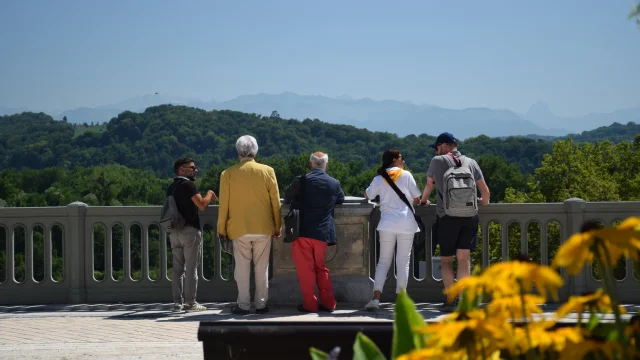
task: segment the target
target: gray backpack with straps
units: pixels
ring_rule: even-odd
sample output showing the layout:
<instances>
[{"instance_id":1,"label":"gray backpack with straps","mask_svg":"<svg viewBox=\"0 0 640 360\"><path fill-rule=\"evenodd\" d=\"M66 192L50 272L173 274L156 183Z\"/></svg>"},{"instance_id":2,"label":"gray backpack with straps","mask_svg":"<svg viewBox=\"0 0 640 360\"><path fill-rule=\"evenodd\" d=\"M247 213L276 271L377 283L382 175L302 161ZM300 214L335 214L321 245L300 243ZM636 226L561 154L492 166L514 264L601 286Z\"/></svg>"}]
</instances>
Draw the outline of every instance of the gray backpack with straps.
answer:
<instances>
[{"instance_id":1,"label":"gray backpack with straps","mask_svg":"<svg viewBox=\"0 0 640 360\"><path fill-rule=\"evenodd\" d=\"M450 167L445 172L443 176L443 192L444 208L446 215L453 217L471 217L478 214L477 190L475 178L470 166L471 160L463 155L459 159L451 154L443 156Z\"/></svg>"},{"instance_id":2,"label":"gray backpack with straps","mask_svg":"<svg viewBox=\"0 0 640 360\"><path fill-rule=\"evenodd\" d=\"M161 213L160 219L159 223L165 232L178 231L182 230L184 228L185 220L178 210L176 202L174 196L176 188L180 183L179 182L172 184L173 187L170 195L166 197Z\"/></svg>"}]
</instances>

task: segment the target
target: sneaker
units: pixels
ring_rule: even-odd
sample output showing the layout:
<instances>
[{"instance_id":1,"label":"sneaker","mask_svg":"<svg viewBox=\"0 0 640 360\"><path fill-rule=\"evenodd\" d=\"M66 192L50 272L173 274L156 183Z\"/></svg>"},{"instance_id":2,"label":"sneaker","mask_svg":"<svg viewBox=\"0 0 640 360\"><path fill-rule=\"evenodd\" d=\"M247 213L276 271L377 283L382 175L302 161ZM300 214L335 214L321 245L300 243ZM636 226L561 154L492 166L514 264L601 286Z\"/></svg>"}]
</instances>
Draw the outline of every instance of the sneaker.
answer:
<instances>
[{"instance_id":1,"label":"sneaker","mask_svg":"<svg viewBox=\"0 0 640 360\"><path fill-rule=\"evenodd\" d=\"M178 312L183 311L184 306L181 304L176 303L175 305L174 303L173 310L174 312Z\"/></svg>"},{"instance_id":2,"label":"sneaker","mask_svg":"<svg viewBox=\"0 0 640 360\"><path fill-rule=\"evenodd\" d=\"M265 314L269 312L270 311L268 307L266 306L262 308L256 308L256 314Z\"/></svg>"},{"instance_id":3,"label":"sneaker","mask_svg":"<svg viewBox=\"0 0 640 360\"><path fill-rule=\"evenodd\" d=\"M199 311L204 311L208 309L204 306L197 303L193 303L195 304L189 304L184 307L184 310L188 312Z\"/></svg>"},{"instance_id":4,"label":"sneaker","mask_svg":"<svg viewBox=\"0 0 640 360\"><path fill-rule=\"evenodd\" d=\"M240 315L247 315L251 312L249 310L245 310L237 306L235 306L231 309L231 313L233 314Z\"/></svg>"},{"instance_id":5,"label":"sneaker","mask_svg":"<svg viewBox=\"0 0 640 360\"><path fill-rule=\"evenodd\" d=\"M370 311L378 310L379 308L379 300L375 299L372 300L368 302L365 306L365 310Z\"/></svg>"}]
</instances>

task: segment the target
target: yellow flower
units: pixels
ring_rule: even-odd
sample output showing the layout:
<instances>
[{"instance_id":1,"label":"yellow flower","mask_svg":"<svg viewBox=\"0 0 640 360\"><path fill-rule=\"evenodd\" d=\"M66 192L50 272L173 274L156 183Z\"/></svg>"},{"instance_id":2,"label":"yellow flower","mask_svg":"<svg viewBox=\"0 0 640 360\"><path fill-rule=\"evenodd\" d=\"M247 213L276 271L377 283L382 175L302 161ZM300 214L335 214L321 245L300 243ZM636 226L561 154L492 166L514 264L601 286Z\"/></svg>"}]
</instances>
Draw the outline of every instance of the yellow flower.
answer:
<instances>
[{"instance_id":1,"label":"yellow flower","mask_svg":"<svg viewBox=\"0 0 640 360\"><path fill-rule=\"evenodd\" d=\"M400 356L395 359L397 360L426 360L445 359L448 355L442 349L438 348L424 348L422 349L414 350L409 353Z\"/></svg>"},{"instance_id":2,"label":"yellow flower","mask_svg":"<svg viewBox=\"0 0 640 360\"><path fill-rule=\"evenodd\" d=\"M569 274L573 275L579 273L585 263L590 263L594 261L596 238L602 239L602 244L607 251L609 264L615 264L621 256L627 256L631 257L636 261L640 261L640 217L630 217L617 226L591 230L574 234L560 247L551 265L556 268L566 267Z\"/></svg>"},{"instance_id":3,"label":"yellow flower","mask_svg":"<svg viewBox=\"0 0 640 360\"><path fill-rule=\"evenodd\" d=\"M586 309L590 309L592 308L602 313L611 313L612 311L611 299L608 295L604 293L602 289L598 289L595 293L584 296L573 296L556 311L557 318L561 318L574 311L581 313ZM621 313L626 313L626 309L620 305L619 308Z\"/></svg>"},{"instance_id":4,"label":"yellow flower","mask_svg":"<svg viewBox=\"0 0 640 360\"><path fill-rule=\"evenodd\" d=\"M467 341L479 342L485 339L491 340L492 347L505 341L511 335L511 324L501 319L487 318L484 311L476 309L470 312L462 314L455 313L451 314L438 323L416 329L416 332L431 335L425 342L426 348L457 349L464 348ZM466 337L470 335L474 336L470 339Z\"/></svg>"},{"instance_id":5,"label":"yellow flower","mask_svg":"<svg viewBox=\"0 0 640 360\"><path fill-rule=\"evenodd\" d=\"M632 349L638 349L640 344L640 321L634 321L625 328L625 333L627 337L628 337L630 341L631 355L635 356L636 351Z\"/></svg>"},{"instance_id":6,"label":"yellow flower","mask_svg":"<svg viewBox=\"0 0 640 360\"><path fill-rule=\"evenodd\" d=\"M556 324L553 322L536 322L527 324L526 327L519 327L515 329L514 339L515 347L511 350L517 354L523 354L532 349L537 349L542 352L552 349L561 353L568 344L580 343L583 339L583 329L576 327L567 327L549 331L549 329Z\"/></svg>"},{"instance_id":7,"label":"yellow flower","mask_svg":"<svg viewBox=\"0 0 640 360\"><path fill-rule=\"evenodd\" d=\"M640 217L630 217L618 225L617 228L622 235L615 239L612 238L610 241L614 242L616 246L626 249L630 252L628 255L636 261L640 261ZM628 235L629 237L624 238L624 235Z\"/></svg>"},{"instance_id":8,"label":"yellow flower","mask_svg":"<svg viewBox=\"0 0 640 360\"><path fill-rule=\"evenodd\" d=\"M615 228L608 228L597 230L594 234L594 236L604 240L607 249L609 253L609 260L612 265L622 256L629 256L638 261L637 251L640 250L640 239L639 231L632 227L633 224L632 219L628 219Z\"/></svg>"},{"instance_id":9,"label":"yellow flower","mask_svg":"<svg viewBox=\"0 0 640 360\"><path fill-rule=\"evenodd\" d=\"M509 315L519 318L522 317L523 312L522 303L522 299L520 295L507 296L509 297L498 298L491 301L487 307L487 310L490 316L502 317L509 317ZM538 304L543 304L546 300L542 297L528 294L524 296L524 309L527 318L532 319L532 314L538 314L543 313L543 311Z\"/></svg>"},{"instance_id":10,"label":"yellow flower","mask_svg":"<svg viewBox=\"0 0 640 360\"><path fill-rule=\"evenodd\" d=\"M464 290L469 299L474 299L478 296L482 296L484 294L493 294L493 296L506 296L515 294L513 286L506 282L499 282L486 276L471 276L462 279L456 282L448 289L444 291L448 296L449 301L453 300L456 296L459 296Z\"/></svg>"},{"instance_id":11,"label":"yellow flower","mask_svg":"<svg viewBox=\"0 0 640 360\"><path fill-rule=\"evenodd\" d=\"M402 355L396 358L396 360L447 360L451 359L454 360L469 360L466 350L450 351L445 351L440 348L422 348L424 349L415 350L407 354Z\"/></svg>"},{"instance_id":12,"label":"yellow flower","mask_svg":"<svg viewBox=\"0 0 640 360\"><path fill-rule=\"evenodd\" d=\"M522 286L523 290L527 292L531 292L534 286L542 297L547 298L549 293L554 300L558 300L557 291L563 284L563 280L559 274L550 267L530 262L514 261L495 264L488 268L483 275L494 282L504 282L513 288L518 289Z\"/></svg>"},{"instance_id":13,"label":"yellow flower","mask_svg":"<svg viewBox=\"0 0 640 360\"><path fill-rule=\"evenodd\" d=\"M633 229L639 232L640 232L640 217L629 217L618 225L617 228L620 229L626 230L627 229ZM636 237L637 239L637 234Z\"/></svg>"},{"instance_id":14,"label":"yellow flower","mask_svg":"<svg viewBox=\"0 0 640 360\"><path fill-rule=\"evenodd\" d=\"M586 233L577 233L571 236L558 250L552 262L552 266L556 268L566 267L569 274L574 275L580 272L585 263L592 263L594 258L594 254L591 249L594 244L595 240L590 231Z\"/></svg>"},{"instance_id":15,"label":"yellow flower","mask_svg":"<svg viewBox=\"0 0 640 360\"><path fill-rule=\"evenodd\" d=\"M556 351L561 352L565 348L568 343L574 344L583 341L583 329L576 327L564 327L551 332L546 333L551 337L553 343L553 347Z\"/></svg>"},{"instance_id":16,"label":"yellow flower","mask_svg":"<svg viewBox=\"0 0 640 360\"><path fill-rule=\"evenodd\" d=\"M617 358L615 354L620 354L622 349L618 342L610 341L585 340L578 343L567 343L567 345L560 354L560 360L565 360L582 359L589 354L599 354L605 357L597 357L612 360Z\"/></svg>"}]
</instances>

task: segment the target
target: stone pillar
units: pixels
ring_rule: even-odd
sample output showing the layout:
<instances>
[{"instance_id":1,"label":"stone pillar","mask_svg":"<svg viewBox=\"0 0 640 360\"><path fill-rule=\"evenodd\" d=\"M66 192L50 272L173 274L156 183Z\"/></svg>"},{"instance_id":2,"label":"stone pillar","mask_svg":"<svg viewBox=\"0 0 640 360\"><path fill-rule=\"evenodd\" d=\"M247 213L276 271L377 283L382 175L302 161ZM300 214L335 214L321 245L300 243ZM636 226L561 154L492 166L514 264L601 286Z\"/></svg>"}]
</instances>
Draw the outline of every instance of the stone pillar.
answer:
<instances>
[{"instance_id":1,"label":"stone pillar","mask_svg":"<svg viewBox=\"0 0 640 360\"><path fill-rule=\"evenodd\" d=\"M86 268L85 264L86 254L86 249L91 247L91 243L90 239L85 239L85 217L87 204L80 202L73 202L67 206L70 226L69 229L65 229L65 248L64 261L65 269L64 273L65 281L69 281L68 301L72 304L77 304L86 302L87 298L85 284Z\"/></svg>"},{"instance_id":2,"label":"stone pillar","mask_svg":"<svg viewBox=\"0 0 640 360\"><path fill-rule=\"evenodd\" d=\"M561 238L560 245L564 244L569 238L572 235L580 231L585 220L583 213L586 206L586 201L579 198L571 198L564 201L564 205L567 213L567 225L563 232L564 236ZM589 272L591 268L590 266L585 266L580 273L574 276L570 277L566 274L566 269L562 269L561 273L565 281L565 285L566 293L560 292L561 300L566 299L571 295L580 294L588 290L587 280L587 276L590 276Z\"/></svg>"},{"instance_id":3,"label":"stone pillar","mask_svg":"<svg viewBox=\"0 0 640 360\"><path fill-rule=\"evenodd\" d=\"M373 288L373 281L370 276L370 216L375 206L362 198L347 197L345 204L336 206L335 213L337 240L337 245L327 248L326 260L335 294L338 303L366 303L370 299ZM280 238L274 242L272 250L273 260L273 276L270 281L269 302L276 304L301 304L302 302L296 270L291 253L291 244L284 243ZM288 207L283 206L282 211L283 216L288 213Z\"/></svg>"}]
</instances>

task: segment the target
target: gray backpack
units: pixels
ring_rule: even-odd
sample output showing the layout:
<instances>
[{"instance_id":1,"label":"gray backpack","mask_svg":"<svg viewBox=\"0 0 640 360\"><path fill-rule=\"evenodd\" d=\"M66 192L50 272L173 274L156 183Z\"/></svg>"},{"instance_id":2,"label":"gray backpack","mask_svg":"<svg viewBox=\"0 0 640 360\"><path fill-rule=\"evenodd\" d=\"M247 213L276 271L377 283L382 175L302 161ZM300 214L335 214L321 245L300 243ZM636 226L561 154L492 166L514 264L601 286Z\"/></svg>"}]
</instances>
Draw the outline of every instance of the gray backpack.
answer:
<instances>
[{"instance_id":1,"label":"gray backpack","mask_svg":"<svg viewBox=\"0 0 640 360\"><path fill-rule=\"evenodd\" d=\"M471 217L478 214L477 191L475 179L470 167L471 160L463 155L460 160L451 154L444 155L444 159L449 163L450 167L443 175L443 192L444 208L446 215L453 217Z\"/></svg>"},{"instance_id":2,"label":"gray backpack","mask_svg":"<svg viewBox=\"0 0 640 360\"><path fill-rule=\"evenodd\" d=\"M162 210L161 209L160 224L165 232L170 232L173 230L181 231L184 227L185 221L183 217L178 210L176 202L174 196L176 187L180 184L178 183L174 183L172 191L170 195L166 197Z\"/></svg>"}]
</instances>

